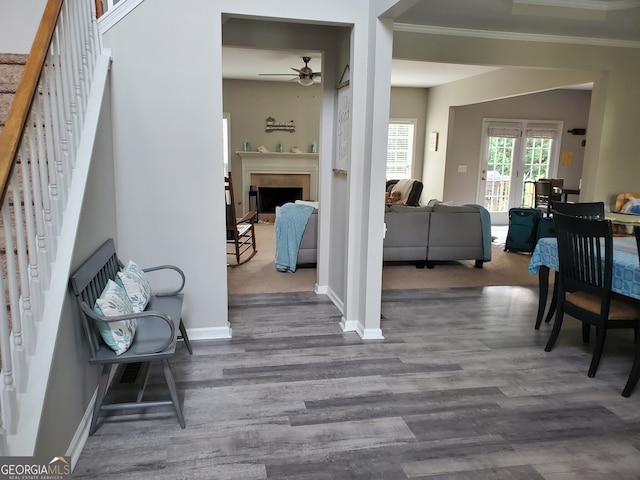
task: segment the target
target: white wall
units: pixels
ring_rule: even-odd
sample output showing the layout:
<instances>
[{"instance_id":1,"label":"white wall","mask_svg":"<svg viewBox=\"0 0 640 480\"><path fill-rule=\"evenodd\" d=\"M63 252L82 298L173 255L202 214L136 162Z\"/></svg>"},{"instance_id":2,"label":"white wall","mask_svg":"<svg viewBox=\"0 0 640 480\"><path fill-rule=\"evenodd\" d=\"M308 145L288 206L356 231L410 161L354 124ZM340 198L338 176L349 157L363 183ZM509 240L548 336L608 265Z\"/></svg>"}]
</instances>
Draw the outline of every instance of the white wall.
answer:
<instances>
[{"instance_id":1,"label":"white wall","mask_svg":"<svg viewBox=\"0 0 640 480\"><path fill-rule=\"evenodd\" d=\"M439 131L445 146L447 139L441 135L447 131L450 107L546 90L589 81L595 81L590 109L589 128L586 139L581 201L606 199L619 192L636 190L640 167L637 157L635 125L640 121L640 90L635 86L640 73L640 49L609 47L598 47L586 45L460 37L403 32L394 34L394 56L407 59L503 66L508 64L511 68L431 89L426 131ZM425 187L436 193L444 184L446 148L434 154L426 151L423 176Z\"/></svg>"},{"instance_id":2,"label":"white wall","mask_svg":"<svg viewBox=\"0 0 640 480\"><path fill-rule=\"evenodd\" d=\"M566 133L569 128L588 128L588 121L591 92L587 90L574 90L561 89L452 108L452 127L449 129L443 200L460 204L477 202L477 191L481 157L482 122L484 118L494 118L562 121L564 125L560 140L559 154L565 151L573 153L571 165L564 165L559 161L558 173L553 178L563 178L566 187L578 187L582 172L585 147L581 146L581 142L585 137ZM458 172L458 165L466 165L466 172Z\"/></svg>"},{"instance_id":3,"label":"white wall","mask_svg":"<svg viewBox=\"0 0 640 480\"><path fill-rule=\"evenodd\" d=\"M29 53L47 1L45 0L0 0L0 53L27 54Z\"/></svg>"},{"instance_id":4,"label":"white wall","mask_svg":"<svg viewBox=\"0 0 640 480\"><path fill-rule=\"evenodd\" d=\"M421 88L413 88L393 87L391 90L390 113L390 118L412 118L416 119L416 126L414 144L414 164L412 170L412 177L420 179L422 176L423 167L422 163L423 153L425 149L426 116L428 103L429 89Z\"/></svg>"},{"instance_id":5,"label":"white wall","mask_svg":"<svg viewBox=\"0 0 640 480\"><path fill-rule=\"evenodd\" d=\"M233 23L246 21L234 18L222 23L222 13L274 19L274 4L255 0L189 1L156 0L142 3L104 35L104 44L111 49L114 60L112 72L115 169L119 240L122 255L149 265L158 261L178 264L184 268L187 278L184 320L192 338L228 335L223 188L221 160L214 160L222 148L222 93L221 50L223 35L225 44L254 43L265 47L306 48L303 35L290 35L288 28L275 28L267 22L255 22L250 35L240 29L234 34ZM371 149L374 138L386 140L390 70L390 34L377 44L378 34L370 17L388 2L326 0L321 10L314 4L289 0L278 2L277 15L294 20L287 26L300 31L299 23L305 23L304 32L323 23L349 28L354 25L350 48L351 86L353 94L352 172L346 183L332 175L335 83L342 70L336 50L341 35L308 36L324 52L322 120L320 130L321 186L321 236L319 275L330 281L331 270L353 276L345 282L344 296L336 299L364 331L379 329L380 288L373 284L381 283L383 207L373 213L362 207L370 204L372 185L379 200L378 179L372 180L371 165L383 166L386 158L384 149ZM350 264L331 255L326 239L334 224L349 226L345 241ZM334 196L348 201L342 218L332 216ZM371 222L377 224L379 242L367 242ZM373 89L374 77L381 91ZM363 299L374 291L369 303ZM388 55L388 65L381 61Z\"/></svg>"}]
</instances>

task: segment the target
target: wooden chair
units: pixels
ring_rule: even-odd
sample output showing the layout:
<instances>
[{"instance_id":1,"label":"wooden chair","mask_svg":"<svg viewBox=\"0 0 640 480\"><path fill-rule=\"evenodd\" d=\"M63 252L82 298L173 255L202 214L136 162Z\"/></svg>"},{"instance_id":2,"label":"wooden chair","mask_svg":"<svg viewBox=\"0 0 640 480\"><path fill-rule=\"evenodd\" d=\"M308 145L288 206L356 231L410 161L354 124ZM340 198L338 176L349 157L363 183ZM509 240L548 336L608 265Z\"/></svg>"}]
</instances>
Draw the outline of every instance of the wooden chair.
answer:
<instances>
[{"instance_id":1,"label":"wooden chair","mask_svg":"<svg viewBox=\"0 0 640 480\"><path fill-rule=\"evenodd\" d=\"M575 203L553 202L552 209L552 214L562 214L576 217L592 219L605 219L605 213L604 202L589 202ZM554 287L552 295L552 300L547 315L545 319L545 323L549 323L556 310L557 302L558 272L555 273ZM542 320L543 312L539 311L534 329L539 329ZM589 328L587 324L584 328Z\"/></svg>"},{"instance_id":2,"label":"wooden chair","mask_svg":"<svg viewBox=\"0 0 640 480\"><path fill-rule=\"evenodd\" d=\"M622 396L629 397L635 388L640 378L640 341L636 337L635 353L633 362L631 370L626 384L622 392ZM640 259L640 226L634 226L634 232L635 236L638 250L639 257Z\"/></svg>"},{"instance_id":3,"label":"wooden chair","mask_svg":"<svg viewBox=\"0 0 640 480\"><path fill-rule=\"evenodd\" d=\"M227 243L227 255L235 257L235 263L228 263L228 267L234 267L247 262L257 253L254 225L252 221L256 216L257 211L250 211L241 218L236 217L233 185L230 171L225 178L226 223Z\"/></svg>"},{"instance_id":4,"label":"wooden chair","mask_svg":"<svg viewBox=\"0 0 640 480\"><path fill-rule=\"evenodd\" d=\"M558 245L559 275L557 301L557 311L552 332L545 348L547 352L551 351L559 335L565 312L575 318L583 322L583 341L588 342L589 325L596 326L596 342L588 373L588 377L594 377L602 355L608 328L633 328L637 334L640 323L640 313L634 303L612 294L613 245L612 226L610 221L575 217L559 214L554 215Z\"/></svg>"},{"instance_id":5,"label":"wooden chair","mask_svg":"<svg viewBox=\"0 0 640 480\"><path fill-rule=\"evenodd\" d=\"M542 210L542 212L548 216L551 214L551 193L552 191L551 182L539 180L534 183L534 207Z\"/></svg>"},{"instance_id":6,"label":"wooden chair","mask_svg":"<svg viewBox=\"0 0 640 480\"><path fill-rule=\"evenodd\" d=\"M554 202L552 204L552 213L558 213L575 217L594 219L605 219L605 209L604 202L588 202L576 203Z\"/></svg>"}]
</instances>

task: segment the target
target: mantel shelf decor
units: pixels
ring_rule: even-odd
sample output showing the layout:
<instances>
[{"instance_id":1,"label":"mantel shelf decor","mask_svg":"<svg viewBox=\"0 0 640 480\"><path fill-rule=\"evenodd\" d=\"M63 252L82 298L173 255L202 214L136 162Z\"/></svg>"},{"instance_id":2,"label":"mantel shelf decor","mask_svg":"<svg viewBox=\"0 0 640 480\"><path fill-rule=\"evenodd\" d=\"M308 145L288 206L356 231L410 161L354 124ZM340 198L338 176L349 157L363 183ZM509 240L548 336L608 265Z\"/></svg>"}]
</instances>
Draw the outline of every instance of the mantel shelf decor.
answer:
<instances>
[{"instance_id":1,"label":"mantel shelf decor","mask_svg":"<svg viewBox=\"0 0 640 480\"><path fill-rule=\"evenodd\" d=\"M283 122L277 123L273 117L268 117L266 120L266 126L265 131L267 132L278 131L282 131L295 132L295 125L293 121L287 122Z\"/></svg>"}]
</instances>

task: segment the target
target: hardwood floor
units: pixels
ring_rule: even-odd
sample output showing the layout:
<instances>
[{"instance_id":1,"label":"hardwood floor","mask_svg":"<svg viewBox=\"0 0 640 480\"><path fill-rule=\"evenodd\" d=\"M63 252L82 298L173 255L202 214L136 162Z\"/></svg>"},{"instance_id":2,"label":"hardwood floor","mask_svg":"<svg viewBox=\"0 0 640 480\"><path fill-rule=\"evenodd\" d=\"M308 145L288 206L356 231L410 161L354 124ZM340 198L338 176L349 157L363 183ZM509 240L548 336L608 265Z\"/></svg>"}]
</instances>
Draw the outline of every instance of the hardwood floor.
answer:
<instances>
[{"instance_id":1,"label":"hardwood floor","mask_svg":"<svg viewBox=\"0 0 640 480\"><path fill-rule=\"evenodd\" d=\"M383 341L362 342L356 334L340 332L338 310L324 297L309 293L268 294L230 297L230 315L234 337L231 341L193 341L194 354L190 357L182 345L173 364L187 425L183 431L170 411L132 418L106 420L88 441L76 467L73 479L294 479L298 480L347 479L548 479L640 479L640 391L625 399L621 395L632 360L632 340L621 332L610 332L598 376L587 378L591 350L582 343L579 322L567 317L556 347L549 354L542 351L550 331L549 323L534 331L537 289L525 287L473 288L383 291ZM161 372L155 366L151 388L161 381Z\"/></svg>"}]
</instances>

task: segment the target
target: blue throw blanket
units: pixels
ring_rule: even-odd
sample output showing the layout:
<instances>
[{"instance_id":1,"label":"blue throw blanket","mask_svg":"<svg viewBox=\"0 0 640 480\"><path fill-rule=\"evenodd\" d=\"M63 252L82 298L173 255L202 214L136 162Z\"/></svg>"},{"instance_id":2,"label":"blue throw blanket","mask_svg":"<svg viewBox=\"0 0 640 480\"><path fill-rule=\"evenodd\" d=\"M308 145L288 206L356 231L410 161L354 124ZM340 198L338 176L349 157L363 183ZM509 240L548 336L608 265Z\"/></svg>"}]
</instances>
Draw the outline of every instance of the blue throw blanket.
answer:
<instances>
[{"instance_id":1,"label":"blue throw blanket","mask_svg":"<svg viewBox=\"0 0 640 480\"><path fill-rule=\"evenodd\" d=\"M275 263L277 271L286 272L295 272L300 243L307 223L315 207L307 205L290 203L286 203L280 207L275 223L275 237L276 241L275 250Z\"/></svg>"},{"instance_id":2,"label":"blue throw blanket","mask_svg":"<svg viewBox=\"0 0 640 480\"><path fill-rule=\"evenodd\" d=\"M482 229L483 243L483 250L484 256L483 261L491 261L492 252L491 245L492 241L491 234L491 219L490 214L486 208L480 205L474 204L469 204L465 206L477 207L480 212L480 216Z\"/></svg>"}]
</instances>

